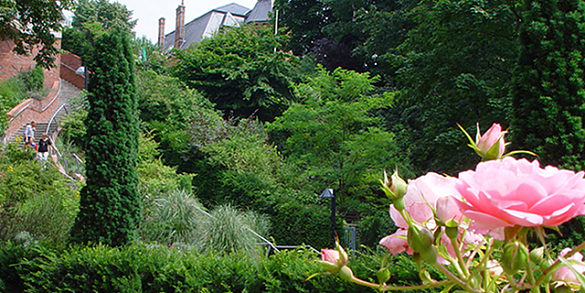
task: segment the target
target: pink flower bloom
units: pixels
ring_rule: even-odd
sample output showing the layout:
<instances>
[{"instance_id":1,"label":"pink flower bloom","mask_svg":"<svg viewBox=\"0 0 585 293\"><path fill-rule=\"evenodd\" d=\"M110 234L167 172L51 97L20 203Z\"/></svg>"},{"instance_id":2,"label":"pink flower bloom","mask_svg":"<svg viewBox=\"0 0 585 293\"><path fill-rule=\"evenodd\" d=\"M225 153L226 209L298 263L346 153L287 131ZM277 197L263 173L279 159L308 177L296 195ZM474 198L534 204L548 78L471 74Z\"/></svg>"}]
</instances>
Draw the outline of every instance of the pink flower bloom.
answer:
<instances>
[{"instance_id":1,"label":"pink flower bloom","mask_svg":"<svg viewBox=\"0 0 585 293\"><path fill-rule=\"evenodd\" d=\"M433 211L436 207L438 199L442 197L447 197L458 196L458 192L455 186L459 181L455 178L442 176L432 172L413 180L409 180L407 192L404 197L405 205L405 209L413 218L417 222L424 225L434 225L434 215ZM391 205L390 212L391 216L396 225L401 228L407 229L408 225L397 210ZM450 210L452 217L461 218L461 213L457 210Z\"/></svg>"},{"instance_id":2,"label":"pink flower bloom","mask_svg":"<svg viewBox=\"0 0 585 293\"><path fill-rule=\"evenodd\" d=\"M444 223L447 223L451 221L458 223L463 217L462 213L460 211L456 201L453 196L444 196L446 197L441 197L437 200L436 205L436 210L437 218Z\"/></svg>"},{"instance_id":3,"label":"pink flower bloom","mask_svg":"<svg viewBox=\"0 0 585 293\"><path fill-rule=\"evenodd\" d=\"M501 124L494 123L488 131L484 135L480 137L479 124L478 127L476 145L481 153L482 157L489 159L494 159L499 158L503 156L505 151L505 145L504 136L505 132L502 132ZM490 149L498 143L498 154L494 154L493 151L490 154Z\"/></svg>"},{"instance_id":4,"label":"pink flower bloom","mask_svg":"<svg viewBox=\"0 0 585 293\"><path fill-rule=\"evenodd\" d=\"M339 264L338 263L339 257L339 251L330 249L322 249L321 252L321 259L322 261L331 263L335 265Z\"/></svg>"},{"instance_id":5,"label":"pink flower bloom","mask_svg":"<svg viewBox=\"0 0 585 293\"><path fill-rule=\"evenodd\" d=\"M395 233L385 237L380 240L379 244L384 247L388 249L390 253L394 254L398 254L405 251L409 254L413 254L413 250L408 246L407 235L407 229L398 229Z\"/></svg>"},{"instance_id":6,"label":"pink flower bloom","mask_svg":"<svg viewBox=\"0 0 585 293\"><path fill-rule=\"evenodd\" d=\"M489 260L487 263L487 267L489 271L491 277L499 277L504 272L503 269L497 260Z\"/></svg>"},{"instance_id":7,"label":"pink flower bloom","mask_svg":"<svg viewBox=\"0 0 585 293\"><path fill-rule=\"evenodd\" d=\"M442 176L435 173L429 173L416 179L409 181L406 194L404 197L405 206L404 208L416 222L431 230L437 227L435 222L433 209L443 209L441 213L457 221L462 219L462 215L457 206L452 206L447 203L439 208L437 202L442 201L441 198L459 196L455 187L458 182L456 178ZM391 205L390 212L391 218L400 229L393 234L385 237L379 243L388 249L390 253L395 254L406 252L412 255L413 251L408 245L407 237L408 224L397 210ZM452 246L448 237L444 233L440 240L447 248L450 255L455 256ZM440 256L437 260L441 263L449 263Z\"/></svg>"},{"instance_id":8,"label":"pink flower bloom","mask_svg":"<svg viewBox=\"0 0 585 293\"><path fill-rule=\"evenodd\" d=\"M476 222L472 223L479 229L492 229L502 227L518 225L523 226L557 226L577 216L585 213L585 183L583 172L576 173L568 170L560 170L551 166L541 169L538 161L529 162L525 159L517 160L511 157L507 157L500 161L487 161L478 164L475 171L471 170L460 173L457 189L465 201L459 200L457 202L463 214Z\"/></svg>"},{"instance_id":9,"label":"pink flower bloom","mask_svg":"<svg viewBox=\"0 0 585 293\"><path fill-rule=\"evenodd\" d=\"M578 291L580 284L575 275L568 267L564 266L552 274L551 280L557 282L557 286L564 284L568 287L577 289L573 291ZM583 259L583 255L578 252L572 256L567 259L571 260L582 261ZM573 268L578 272L582 274L585 272L585 266L581 265L572 265ZM561 251L560 255L564 256L572 250L570 248L566 248Z\"/></svg>"}]
</instances>

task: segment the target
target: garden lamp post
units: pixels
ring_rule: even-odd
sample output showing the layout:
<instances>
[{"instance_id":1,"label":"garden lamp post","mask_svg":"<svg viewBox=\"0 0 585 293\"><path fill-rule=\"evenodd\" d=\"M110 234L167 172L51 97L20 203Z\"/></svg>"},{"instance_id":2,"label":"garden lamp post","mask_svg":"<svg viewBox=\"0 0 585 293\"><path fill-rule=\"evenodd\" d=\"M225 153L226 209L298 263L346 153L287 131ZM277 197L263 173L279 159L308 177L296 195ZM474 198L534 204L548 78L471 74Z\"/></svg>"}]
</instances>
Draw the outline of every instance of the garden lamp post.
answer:
<instances>
[{"instance_id":1,"label":"garden lamp post","mask_svg":"<svg viewBox=\"0 0 585 293\"><path fill-rule=\"evenodd\" d=\"M326 188L319 197L322 198L331 198L331 226L332 230L333 248L335 245L336 238L335 227L335 213L336 205L334 193L334 190L330 188Z\"/></svg>"}]
</instances>

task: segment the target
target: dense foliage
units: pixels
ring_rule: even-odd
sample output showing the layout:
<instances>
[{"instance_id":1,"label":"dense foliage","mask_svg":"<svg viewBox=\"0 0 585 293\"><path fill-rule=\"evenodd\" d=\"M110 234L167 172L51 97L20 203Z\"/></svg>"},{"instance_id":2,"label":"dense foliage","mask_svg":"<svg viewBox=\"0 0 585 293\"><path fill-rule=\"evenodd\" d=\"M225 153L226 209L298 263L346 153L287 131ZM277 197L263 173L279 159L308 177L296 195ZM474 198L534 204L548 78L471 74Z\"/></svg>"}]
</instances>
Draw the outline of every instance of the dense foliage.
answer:
<instances>
[{"instance_id":1,"label":"dense foliage","mask_svg":"<svg viewBox=\"0 0 585 293\"><path fill-rule=\"evenodd\" d=\"M585 33L583 29L585 22L585 8L582 1L570 1L554 2L534 0L524 2L524 16L520 34L521 48L520 56L514 74L513 106L514 122L513 134L515 142L522 148L532 150L540 155L540 162L578 170L585 168L585 129L583 123L585 112L583 105L585 101L585 62L583 58Z\"/></svg>"},{"instance_id":2,"label":"dense foliage","mask_svg":"<svg viewBox=\"0 0 585 293\"><path fill-rule=\"evenodd\" d=\"M338 69L331 73L321 69L316 77L310 78L308 82L299 85L296 92L302 102L294 104L269 126L276 137L284 137L281 148L290 163L300 167L303 178L309 178L315 192L319 192L325 188L334 188L340 202L352 197L363 199L371 195L368 185L375 186L378 182L375 174L381 174L382 168L392 169L398 167L406 172L407 168L403 159L398 156L399 152L394 141L394 135L383 130L382 119L373 115L374 111L389 108L391 104L392 94L380 95L370 95L376 78L370 78L368 73L361 74L351 71Z\"/></svg>"},{"instance_id":3,"label":"dense foliage","mask_svg":"<svg viewBox=\"0 0 585 293\"><path fill-rule=\"evenodd\" d=\"M91 292L95 291L120 292L312 292L364 292L362 287L344 281L338 278L319 277L305 280L310 274L320 271L320 264L309 260L316 258L316 253L304 250L286 251L269 256L253 255L243 253L225 254L212 253L204 254L186 253L180 250L166 247L154 247L148 248L132 246L124 248L111 248L100 246L88 248L74 247L66 251L58 251L35 246L28 248L9 244L0 247L0 292ZM418 277L414 263L404 256L395 256L390 260L397 265L390 267L392 277L388 282L394 284L416 284ZM352 259L353 269L356 275L364 278L375 273L372 269L380 260L383 255L376 253L364 253Z\"/></svg>"},{"instance_id":4,"label":"dense foliage","mask_svg":"<svg viewBox=\"0 0 585 293\"><path fill-rule=\"evenodd\" d=\"M71 27L64 28L63 37L62 48L75 54L81 57L85 64L91 63L92 56L97 36L111 30L115 27L123 27L130 30L136 25L136 20L131 20L132 16L132 12L127 9L126 6L117 2L111 3L107 0L79 0L75 8L75 12Z\"/></svg>"},{"instance_id":5,"label":"dense foliage","mask_svg":"<svg viewBox=\"0 0 585 293\"><path fill-rule=\"evenodd\" d=\"M12 142L3 146L0 150L0 241L18 241L26 243L40 242L53 246L63 247L67 241L77 210L78 194L78 186L71 180L64 177L52 164L43 169L40 163L33 159L36 153L30 148L23 149L19 147L17 142Z\"/></svg>"},{"instance_id":6,"label":"dense foliage","mask_svg":"<svg viewBox=\"0 0 585 293\"><path fill-rule=\"evenodd\" d=\"M249 26L244 28L232 29L227 29L222 33L208 39L204 39L193 48L189 50L177 52L178 61L174 67L173 74L182 80L189 86L200 91L221 110L225 112L227 118L230 112L239 117L246 117L253 114L264 121L270 121L283 112L293 99L292 85L301 79L300 73L297 67L299 62L297 57L279 50L281 40L274 36L274 31L270 27L256 26Z\"/></svg>"},{"instance_id":7,"label":"dense foliage","mask_svg":"<svg viewBox=\"0 0 585 293\"><path fill-rule=\"evenodd\" d=\"M38 0L0 0L0 40L11 40L16 46L13 50L17 53L23 55L31 54L35 49L38 50L34 58L37 63L45 68L49 68L54 65L56 55L59 51L55 32L61 32L63 16L62 11L71 8L75 1L71 0L52 1Z\"/></svg>"},{"instance_id":8,"label":"dense foliage","mask_svg":"<svg viewBox=\"0 0 585 293\"><path fill-rule=\"evenodd\" d=\"M73 242L86 243L103 243L116 246L129 243L133 239L141 217L140 200L138 189L138 175L136 168L138 145L138 131L137 100L135 86L133 56L129 49L128 33L124 30L115 30L110 33L100 36L96 49L97 57L89 68L93 73L89 79L88 114L85 122L87 129L85 140L86 169L87 185L82 189L80 210L71 233Z\"/></svg>"}]
</instances>

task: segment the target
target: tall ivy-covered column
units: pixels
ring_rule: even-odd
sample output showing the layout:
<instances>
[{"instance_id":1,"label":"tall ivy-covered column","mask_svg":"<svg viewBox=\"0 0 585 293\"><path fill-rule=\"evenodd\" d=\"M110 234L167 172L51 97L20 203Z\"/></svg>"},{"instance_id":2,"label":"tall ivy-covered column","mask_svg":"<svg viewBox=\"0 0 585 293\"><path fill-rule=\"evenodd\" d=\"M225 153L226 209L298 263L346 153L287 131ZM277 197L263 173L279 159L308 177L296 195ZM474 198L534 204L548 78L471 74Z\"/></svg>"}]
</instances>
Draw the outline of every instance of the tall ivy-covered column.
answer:
<instances>
[{"instance_id":1,"label":"tall ivy-covered column","mask_svg":"<svg viewBox=\"0 0 585 293\"><path fill-rule=\"evenodd\" d=\"M85 140L86 150L86 185L81 191L80 210L71 233L71 241L86 244L100 243L117 246L126 244L132 240L140 219L140 199L138 191L138 177L136 168L138 145L138 120L134 62L129 45L129 33L118 28L97 38L95 48L93 62L89 67L90 73L88 88L89 111L85 122L87 129Z\"/></svg>"},{"instance_id":2,"label":"tall ivy-covered column","mask_svg":"<svg viewBox=\"0 0 585 293\"><path fill-rule=\"evenodd\" d=\"M512 130L514 149L524 149L536 152L541 162L572 169L582 169L585 165L585 132L583 121L585 114L585 55L585 12L582 0L524 0L524 13L520 33L521 51L515 73L512 93L513 103L513 123Z\"/></svg>"}]
</instances>

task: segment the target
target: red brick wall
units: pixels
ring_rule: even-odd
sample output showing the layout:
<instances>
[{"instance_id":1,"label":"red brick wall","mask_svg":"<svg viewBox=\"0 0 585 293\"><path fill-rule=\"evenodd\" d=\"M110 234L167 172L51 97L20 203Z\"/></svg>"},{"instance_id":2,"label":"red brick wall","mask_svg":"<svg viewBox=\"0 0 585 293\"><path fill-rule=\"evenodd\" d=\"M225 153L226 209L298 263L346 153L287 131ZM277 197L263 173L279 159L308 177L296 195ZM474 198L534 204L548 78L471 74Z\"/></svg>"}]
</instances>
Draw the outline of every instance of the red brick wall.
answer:
<instances>
[{"instance_id":1,"label":"red brick wall","mask_svg":"<svg viewBox=\"0 0 585 293\"><path fill-rule=\"evenodd\" d=\"M15 45L12 41L7 40L3 41L0 41L0 81L5 80L18 75L20 72L32 70L36 63L33 58L38 51L38 47L34 48L32 53L28 56L19 55L12 51ZM44 87L51 87L59 78L59 73L60 71L58 67L60 63L60 58L59 54L56 58L55 63L57 67L50 70L45 70L45 76ZM61 40L57 38L57 47L60 47Z\"/></svg>"},{"instance_id":2,"label":"red brick wall","mask_svg":"<svg viewBox=\"0 0 585 293\"><path fill-rule=\"evenodd\" d=\"M84 89L85 85L85 81L83 76L76 74L77 69L82 66L82 62L80 57L74 54L68 52L61 55L61 59L60 74L61 78L65 79L79 89Z\"/></svg>"},{"instance_id":3,"label":"red brick wall","mask_svg":"<svg viewBox=\"0 0 585 293\"><path fill-rule=\"evenodd\" d=\"M50 89L49 93L44 100L40 101L33 99L27 99L18 105L7 113L10 120L10 125L5 133L4 139L11 137L20 127L33 120L40 122L48 122L57 109L58 105L58 96L60 88L60 72L61 56L57 55L55 61L56 67L44 71L45 75L44 87ZM34 55L39 51L36 47L29 56L18 55L12 51L15 45L10 41L0 41L0 81L8 79L19 74L19 72L31 70L35 66ZM61 40L57 39L57 46L60 47Z\"/></svg>"}]
</instances>

